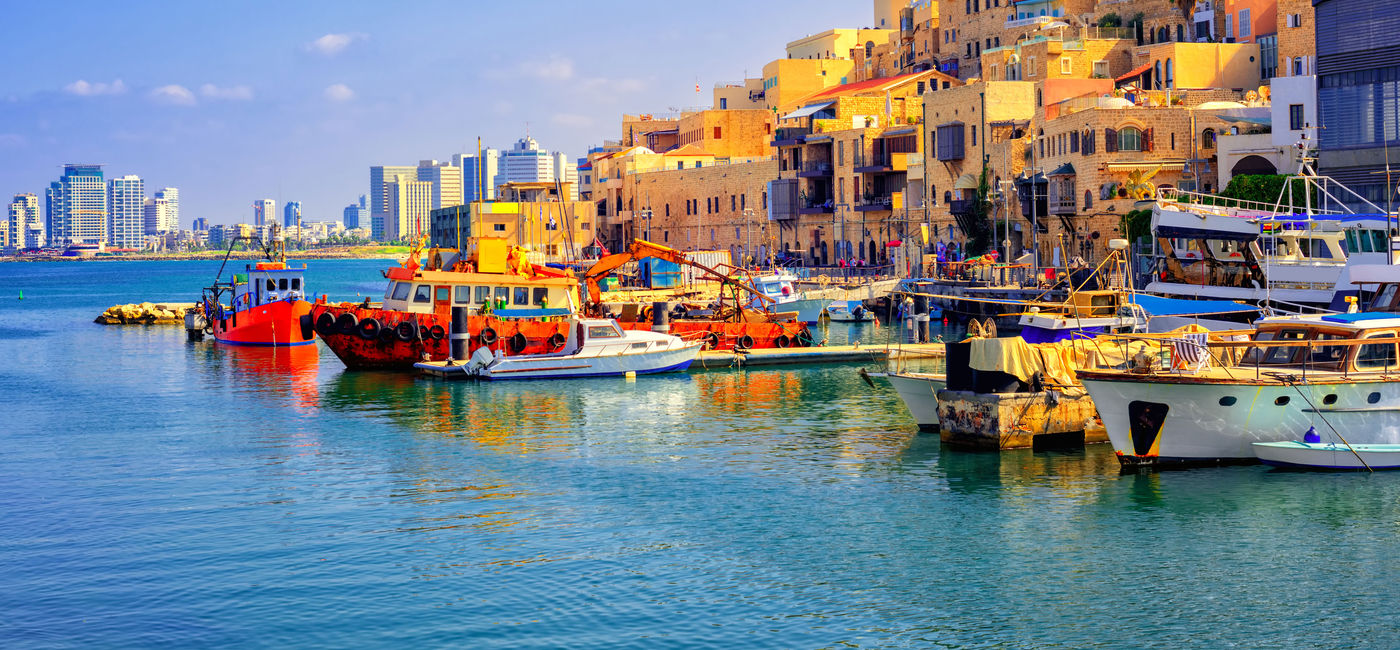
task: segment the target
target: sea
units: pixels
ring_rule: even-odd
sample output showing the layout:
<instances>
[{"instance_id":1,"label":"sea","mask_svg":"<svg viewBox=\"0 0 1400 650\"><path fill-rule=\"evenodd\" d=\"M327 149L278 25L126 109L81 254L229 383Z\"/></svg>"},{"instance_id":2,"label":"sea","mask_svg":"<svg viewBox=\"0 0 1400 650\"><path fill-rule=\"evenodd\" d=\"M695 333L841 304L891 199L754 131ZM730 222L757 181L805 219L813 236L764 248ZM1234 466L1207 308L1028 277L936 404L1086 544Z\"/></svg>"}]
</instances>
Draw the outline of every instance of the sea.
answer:
<instances>
[{"instance_id":1,"label":"sea","mask_svg":"<svg viewBox=\"0 0 1400 650\"><path fill-rule=\"evenodd\" d=\"M91 321L109 305L142 301L193 301L215 275L218 262L0 263L0 648L294 647L565 648L1397 647L1400 638L1400 474L1286 473L1255 466L1123 474L1106 444L1077 451L977 453L949 449L918 429L891 388L862 382L855 366L789 367L558 382L448 383L395 373L349 372L322 346L276 351L187 342L181 327L101 326ZM382 296L384 260L309 261L307 285L334 300ZM871 324L830 326L828 340L883 344L890 332Z\"/></svg>"}]
</instances>

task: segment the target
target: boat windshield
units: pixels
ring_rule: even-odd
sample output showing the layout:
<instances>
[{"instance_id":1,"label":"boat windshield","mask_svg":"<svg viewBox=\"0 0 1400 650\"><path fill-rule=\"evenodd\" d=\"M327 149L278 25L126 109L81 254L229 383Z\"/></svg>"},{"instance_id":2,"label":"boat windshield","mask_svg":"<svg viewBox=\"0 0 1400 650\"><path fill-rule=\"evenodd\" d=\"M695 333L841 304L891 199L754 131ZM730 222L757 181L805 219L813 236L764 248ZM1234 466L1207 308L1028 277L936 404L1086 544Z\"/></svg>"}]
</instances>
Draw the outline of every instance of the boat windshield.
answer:
<instances>
[{"instance_id":1,"label":"boat windshield","mask_svg":"<svg viewBox=\"0 0 1400 650\"><path fill-rule=\"evenodd\" d=\"M1318 345L1310 348L1299 346L1288 347L1282 346L1272 346L1250 349L1243 358L1243 365L1280 366L1305 365L1309 368L1324 370L1340 370L1349 350L1347 346ZM1317 331L1301 328L1287 328L1279 330L1270 330L1262 331L1255 337L1255 341L1302 341L1306 340L1323 341L1348 339L1350 335Z\"/></svg>"}]
</instances>

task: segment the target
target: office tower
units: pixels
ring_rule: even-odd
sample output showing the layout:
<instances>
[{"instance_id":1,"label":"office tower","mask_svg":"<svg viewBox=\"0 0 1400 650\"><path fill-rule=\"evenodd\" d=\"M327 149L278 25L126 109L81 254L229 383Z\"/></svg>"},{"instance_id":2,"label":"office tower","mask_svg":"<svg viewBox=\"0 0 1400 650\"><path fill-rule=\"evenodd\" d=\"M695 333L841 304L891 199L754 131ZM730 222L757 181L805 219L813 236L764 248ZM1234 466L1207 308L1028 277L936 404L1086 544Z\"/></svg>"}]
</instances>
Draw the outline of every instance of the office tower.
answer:
<instances>
[{"instance_id":1,"label":"office tower","mask_svg":"<svg viewBox=\"0 0 1400 650\"><path fill-rule=\"evenodd\" d=\"M59 230L63 221L62 214L62 181L53 181L45 191L45 214L44 218L46 239L45 245L56 246L61 244L61 234Z\"/></svg>"},{"instance_id":2,"label":"office tower","mask_svg":"<svg viewBox=\"0 0 1400 650\"><path fill-rule=\"evenodd\" d=\"M417 181L417 167L411 166L371 166L370 171L370 186L369 190L370 211L372 226L372 239L379 241L386 241L394 238L385 239L384 235L389 214L389 198L387 184L398 180L411 181Z\"/></svg>"},{"instance_id":3,"label":"office tower","mask_svg":"<svg viewBox=\"0 0 1400 650\"><path fill-rule=\"evenodd\" d=\"M161 230L162 232L179 230L180 219L179 204L179 188L167 187L155 192L153 196L158 199L165 199L167 203L166 216L167 214L167 222L162 225Z\"/></svg>"},{"instance_id":4,"label":"office tower","mask_svg":"<svg viewBox=\"0 0 1400 650\"><path fill-rule=\"evenodd\" d=\"M254 218L254 225L260 228L275 223L275 201L271 199L260 199L253 202Z\"/></svg>"},{"instance_id":5,"label":"office tower","mask_svg":"<svg viewBox=\"0 0 1400 650\"><path fill-rule=\"evenodd\" d=\"M429 218L432 207L432 182L409 180L401 176L394 181L386 184L388 196L388 211L383 222L383 241L394 241L399 240L410 241L429 233Z\"/></svg>"},{"instance_id":6,"label":"office tower","mask_svg":"<svg viewBox=\"0 0 1400 650\"><path fill-rule=\"evenodd\" d=\"M169 201L164 198L151 198L145 200L144 207L145 235L157 235L173 230L170 226L171 220L169 214L170 210Z\"/></svg>"},{"instance_id":7,"label":"office tower","mask_svg":"<svg viewBox=\"0 0 1400 650\"><path fill-rule=\"evenodd\" d=\"M1304 126L1321 127L1308 134L1319 141L1318 171L1332 178L1383 210L1393 209L1400 200L1392 168L1396 145L1400 145L1400 82L1396 82L1400 48L1393 26L1400 22L1400 4L1368 0L1320 0L1314 1L1318 124ZM1329 208L1337 209L1337 202L1356 212L1375 212L1345 191L1325 198Z\"/></svg>"},{"instance_id":8,"label":"office tower","mask_svg":"<svg viewBox=\"0 0 1400 650\"><path fill-rule=\"evenodd\" d=\"M500 158L501 154L499 150L487 148L482 150L479 159L476 155L454 154L453 165L461 169L464 204L478 200L494 201L496 197L495 186L497 177L500 173Z\"/></svg>"},{"instance_id":9,"label":"office tower","mask_svg":"<svg viewBox=\"0 0 1400 650\"><path fill-rule=\"evenodd\" d=\"M6 224L7 237L6 248L12 252L16 250L38 248L45 244L45 224L40 214L38 197L31 193L15 194L9 207L8 220Z\"/></svg>"},{"instance_id":10,"label":"office tower","mask_svg":"<svg viewBox=\"0 0 1400 650\"><path fill-rule=\"evenodd\" d=\"M460 168L447 163L440 163L435 160L421 160L417 169L417 181L433 182L432 195L432 209L458 205L462 205L462 177Z\"/></svg>"},{"instance_id":11,"label":"office tower","mask_svg":"<svg viewBox=\"0 0 1400 650\"><path fill-rule=\"evenodd\" d=\"M302 216L302 204L298 201L289 201L284 206L284 218L283 225L288 228L300 225Z\"/></svg>"},{"instance_id":12,"label":"office tower","mask_svg":"<svg viewBox=\"0 0 1400 650\"><path fill-rule=\"evenodd\" d=\"M200 217L192 220L192 230L199 231L206 231L210 230L206 217Z\"/></svg>"},{"instance_id":13,"label":"office tower","mask_svg":"<svg viewBox=\"0 0 1400 650\"><path fill-rule=\"evenodd\" d=\"M516 142L513 148L502 154L500 176L497 185L507 182L552 182L554 178L554 159L547 151L540 149L537 141L528 136Z\"/></svg>"},{"instance_id":14,"label":"office tower","mask_svg":"<svg viewBox=\"0 0 1400 650\"><path fill-rule=\"evenodd\" d=\"M79 243L98 244L108 241L108 222L107 189L101 165L67 164L59 180L50 186L48 208L53 224L53 232L50 236L50 245L65 245Z\"/></svg>"},{"instance_id":15,"label":"office tower","mask_svg":"<svg viewBox=\"0 0 1400 650\"><path fill-rule=\"evenodd\" d=\"M554 179L563 184L568 184L567 191L567 199L577 201L579 196L578 170L576 164L571 161L567 155L561 152L555 152L551 154L553 161L552 165L555 175Z\"/></svg>"},{"instance_id":16,"label":"office tower","mask_svg":"<svg viewBox=\"0 0 1400 650\"><path fill-rule=\"evenodd\" d=\"M108 230L107 241L110 246L117 248L143 248L145 231L144 182L138 175L127 175L122 177L111 179L108 185Z\"/></svg>"},{"instance_id":17,"label":"office tower","mask_svg":"<svg viewBox=\"0 0 1400 650\"><path fill-rule=\"evenodd\" d=\"M367 205L367 199L365 195L360 195L359 199L357 204L352 204L346 207L343 212L343 218L345 229L354 229L369 225L369 211Z\"/></svg>"}]
</instances>

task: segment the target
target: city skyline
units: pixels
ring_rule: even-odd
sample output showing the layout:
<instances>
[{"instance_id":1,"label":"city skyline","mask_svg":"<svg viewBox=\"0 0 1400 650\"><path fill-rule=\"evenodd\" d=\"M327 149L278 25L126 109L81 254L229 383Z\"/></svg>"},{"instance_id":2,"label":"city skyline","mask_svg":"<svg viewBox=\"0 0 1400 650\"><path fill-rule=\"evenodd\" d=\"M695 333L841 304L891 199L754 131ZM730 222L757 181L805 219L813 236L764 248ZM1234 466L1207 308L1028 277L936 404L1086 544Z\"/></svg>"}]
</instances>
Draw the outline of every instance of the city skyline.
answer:
<instances>
[{"instance_id":1,"label":"city skyline","mask_svg":"<svg viewBox=\"0 0 1400 650\"><path fill-rule=\"evenodd\" d=\"M475 154L476 138L505 149L527 132L553 150L580 157L588 146L618 137L617 114L709 104L713 84L739 80L782 52L783 41L838 25L863 26L871 21L866 4L819 0L799 11L733 2L676 8L662 20L641 24L625 47L600 46L596 33L576 28L650 15L651 6L632 2L604 7L557 6L558 19L530 27L531 49L522 48L516 18L507 7L480 7L438 2L400 8L390 17L374 7L340 6L331 18L318 5L290 6L261 3L238 7L172 7L155 17L106 5L63 17L72 30L68 55L51 60L25 55L42 46L38 33L20 33L0 44L0 52L27 63L0 72L8 90L0 99L0 193L41 193L66 164L100 163L115 171L133 170L182 189L182 219L205 217L213 224L245 221L250 200L303 201L305 220L333 220L364 191L364 168L394 161L451 160L454 154ZM11 13L16 24L58 21L60 6L16 6ZM440 44L460 42L465 34L482 43L487 55L474 60ZM740 11L754 24L784 25L778 32L734 29L730 16ZM266 47L244 48L243 35L255 32ZM193 54L168 58L171 48ZM404 67L405 56L422 63Z\"/></svg>"}]
</instances>

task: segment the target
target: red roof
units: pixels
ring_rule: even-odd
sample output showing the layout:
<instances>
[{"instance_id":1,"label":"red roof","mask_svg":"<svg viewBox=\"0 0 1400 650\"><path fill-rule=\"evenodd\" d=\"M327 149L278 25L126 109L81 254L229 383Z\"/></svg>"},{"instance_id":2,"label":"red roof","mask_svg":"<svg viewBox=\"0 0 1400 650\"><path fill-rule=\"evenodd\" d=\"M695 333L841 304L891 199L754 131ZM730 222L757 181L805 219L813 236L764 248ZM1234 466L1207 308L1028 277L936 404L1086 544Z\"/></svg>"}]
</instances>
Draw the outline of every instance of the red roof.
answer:
<instances>
[{"instance_id":1,"label":"red roof","mask_svg":"<svg viewBox=\"0 0 1400 650\"><path fill-rule=\"evenodd\" d=\"M1150 69L1154 65L1150 62L1135 68L1129 72L1116 78L1114 82L1120 82L1139 77Z\"/></svg>"},{"instance_id":2,"label":"red roof","mask_svg":"<svg viewBox=\"0 0 1400 650\"><path fill-rule=\"evenodd\" d=\"M804 103L809 103L813 101L837 96L897 86L912 80L915 76L928 75L931 71L913 73L892 77L876 79L836 86L803 99Z\"/></svg>"}]
</instances>

